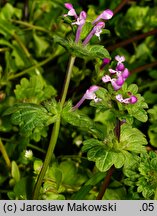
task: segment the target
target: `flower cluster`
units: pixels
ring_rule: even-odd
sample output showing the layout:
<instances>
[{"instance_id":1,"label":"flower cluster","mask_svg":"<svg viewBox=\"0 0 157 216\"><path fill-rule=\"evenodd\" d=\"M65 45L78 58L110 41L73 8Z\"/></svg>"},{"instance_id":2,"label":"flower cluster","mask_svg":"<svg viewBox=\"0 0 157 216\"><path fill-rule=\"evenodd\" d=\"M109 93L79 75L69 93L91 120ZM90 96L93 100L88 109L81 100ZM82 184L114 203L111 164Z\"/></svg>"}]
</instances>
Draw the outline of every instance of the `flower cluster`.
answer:
<instances>
[{"instance_id":1,"label":"flower cluster","mask_svg":"<svg viewBox=\"0 0 157 216\"><path fill-rule=\"evenodd\" d=\"M108 9L104 11L92 22L93 28L89 34L85 39L83 42L83 45L86 45L95 34L100 40L100 35L102 31L102 27L103 28L105 27L105 23L101 20L108 20L112 18L113 14L114 13L110 10ZM75 18L75 22L72 23L72 25L76 25L78 26L76 34L75 42L78 43L80 38L80 33L81 35L82 28L86 21L86 13L85 11L81 11L78 17L77 13L73 7L73 5L69 3L64 3L65 7L69 10L67 14L63 15L66 16L73 16Z\"/></svg>"},{"instance_id":2,"label":"flower cluster","mask_svg":"<svg viewBox=\"0 0 157 216\"><path fill-rule=\"evenodd\" d=\"M125 81L128 77L129 76L129 72L127 68L126 68L123 63L125 60L125 58L126 57L117 55L115 58L115 59L117 62L117 64L115 70L110 68L109 70L110 74L111 75L106 75L102 77L102 81L105 83L110 82L116 92L119 88L120 90ZM116 98L119 102L127 104L129 104L129 103L133 104L137 102L137 98L129 92L128 91L129 98L127 98L123 99L123 96L120 94L117 95Z\"/></svg>"},{"instance_id":3,"label":"flower cluster","mask_svg":"<svg viewBox=\"0 0 157 216\"><path fill-rule=\"evenodd\" d=\"M126 59L122 56L123 57L117 56L115 58L117 61L117 65L115 70L111 69L109 69L110 75L111 76L107 75L106 75L102 77L102 80L104 83L111 82L112 87L113 85L114 90L116 90L120 89L129 75L129 72L127 68L126 69L123 63L125 60Z\"/></svg>"},{"instance_id":4,"label":"flower cluster","mask_svg":"<svg viewBox=\"0 0 157 216\"><path fill-rule=\"evenodd\" d=\"M105 83L110 82L113 87L115 91L118 91L122 86L129 75L129 71L128 70L123 63L125 60L125 58L126 57L117 55L115 58L115 59L117 62L115 70L111 69L111 68L109 69L110 75L106 75L102 77L102 81ZM99 88L99 86L94 85L89 88L80 100L73 108L75 110L80 107L83 102L87 99L90 100L94 100L97 104L97 102L101 101L101 99L97 97L95 93ZM121 103L128 104L133 104L137 102L137 97L131 94L133 93L129 92L128 91L128 96L130 97L124 98L123 98L122 94L117 94L115 98L118 101ZM106 65L110 63L110 59L106 58L104 60L103 58L102 66L101 64L100 69L103 69Z\"/></svg>"}]
</instances>

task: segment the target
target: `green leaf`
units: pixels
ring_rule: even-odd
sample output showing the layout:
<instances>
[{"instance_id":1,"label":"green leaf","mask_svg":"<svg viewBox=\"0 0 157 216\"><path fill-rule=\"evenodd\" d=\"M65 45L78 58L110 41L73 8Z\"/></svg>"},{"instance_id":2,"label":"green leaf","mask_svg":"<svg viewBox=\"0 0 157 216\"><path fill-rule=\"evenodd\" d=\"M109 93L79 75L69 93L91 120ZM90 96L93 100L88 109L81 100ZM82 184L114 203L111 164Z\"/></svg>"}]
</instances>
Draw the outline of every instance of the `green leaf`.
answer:
<instances>
[{"instance_id":1,"label":"green leaf","mask_svg":"<svg viewBox=\"0 0 157 216\"><path fill-rule=\"evenodd\" d=\"M13 48L14 48L11 54L12 58L16 65L19 69L24 69L22 68L29 67L31 65L30 61L23 50L19 45L17 41L14 40L12 43L13 44Z\"/></svg>"},{"instance_id":2,"label":"green leaf","mask_svg":"<svg viewBox=\"0 0 157 216\"><path fill-rule=\"evenodd\" d=\"M37 57L42 57L50 45L45 39L44 37L38 36L36 32L33 33L33 37L35 44L35 52Z\"/></svg>"},{"instance_id":3,"label":"green leaf","mask_svg":"<svg viewBox=\"0 0 157 216\"><path fill-rule=\"evenodd\" d=\"M14 33L17 29L15 26L8 21L1 19L0 20L0 34L2 34L6 39L10 39Z\"/></svg>"},{"instance_id":4,"label":"green leaf","mask_svg":"<svg viewBox=\"0 0 157 216\"><path fill-rule=\"evenodd\" d=\"M111 96L108 91L104 88L98 88L100 89L96 91L96 93L97 97L101 99L101 101L97 103L96 103L93 101L90 102L90 105L98 108L102 111L108 109L110 109L112 107L111 102Z\"/></svg>"},{"instance_id":5,"label":"green leaf","mask_svg":"<svg viewBox=\"0 0 157 216\"><path fill-rule=\"evenodd\" d=\"M90 23L92 22L85 22L85 24L82 29L80 38L81 40L85 38L89 33L93 27L94 26Z\"/></svg>"},{"instance_id":6,"label":"green leaf","mask_svg":"<svg viewBox=\"0 0 157 216\"><path fill-rule=\"evenodd\" d=\"M15 161L12 161L11 166L11 174L12 176L15 180L17 183L20 179L20 172L18 166Z\"/></svg>"},{"instance_id":7,"label":"green leaf","mask_svg":"<svg viewBox=\"0 0 157 216\"><path fill-rule=\"evenodd\" d=\"M44 107L35 104L27 103L20 103L16 104L12 107L8 108L4 114L5 115L10 115L11 113L11 120L13 124L21 126L20 127L20 131L26 136L30 136L32 133L36 132L36 128L37 129L41 132L45 126L47 126L52 123L56 121L57 115L56 116L52 116L52 114L47 111Z\"/></svg>"},{"instance_id":8,"label":"green leaf","mask_svg":"<svg viewBox=\"0 0 157 216\"><path fill-rule=\"evenodd\" d=\"M96 123L92 120L84 113L80 110L72 110L72 106L70 100L64 107L61 114L62 118L68 123L72 125L80 128L98 136L101 140L102 139L104 138L104 134L102 130L98 127Z\"/></svg>"},{"instance_id":9,"label":"green leaf","mask_svg":"<svg viewBox=\"0 0 157 216\"><path fill-rule=\"evenodd\" d=\"M124 188L123 184L117 181L113 181L115 182L112 182L106 190L104 196L103 195L103 200L122 200L126 199L127 192L125 186Z\"/></svg>"},{"instance_id":10,"label":"green leaf","mask_svg":"<svg viewBox=\"0 0 157 216\"><path fill-rule=\"evenodd\" d=\"M145 30L151 26L150 22L148 22L148 14L150 10L151 7L147 6L143 6L143 7L135 4L130 7L129 8L126 12L126 14L122 13L115 19L115 28L116 34L122 38L126 38L130 36L129 35L134 33L136 31L142 30L142 32L145 28ZM155 15L154 16L155 18ZM154 20L155 22L155 19Z\"/></svg>"},{"instance_id":11,"label":"green leaf","mask_svg":"<svg viewBox=\"0 0 157 216\"><path fill-rule=\"evenodd\" d=\"M76 44L74 41L70 40L69 41L62 38L58 36L54 36L54 42L58 43L69 51L72 55L82 58L86 58L90 59L99 58L103 59L104 58L110 58L110 56L108 52L104 47L105 46L99 45L88 45L84 46L81 44Z\"/></svg>"},{"instance_id":12,"label":"green leaf","mask_svg":"<svg viewBox=\"0 0 157 216\"><path fill-rule=\"evenodd\" d=\"M147 141L144 134L139 130L137 128L133 128L129 125L127 124L123 124L121 127L120 144L118 146L120 149L129 151L137 153L142 153L146 152L146 150L144 146L145 145L147 144Z\"/></svg>"},{"instance_id":13,"label":"green leaf","mask_svg":"<svg viewBox=\"0 0 157 216\"><path fill-rule=\"evenodd\" d=\"M155 147L157 147L157 124L154 124L150 126L148 130L148 135L150 140L150 144Z\"/></svg>"},{"instance_id":14,"label":"green leaf","mask_svg":"<svg viewBox=\"0 0 157 216\"><path fill-rule=\"evenodd\" d=\"M74 111L65 112L65 110L63 110L62 114L62 118L67 122L74 126L78 126L82 128L91 129L94 127L94 122L86 115L82 112L78 110Z\"/></svg>"},{"instance_id":15,"label":"green leaf","mask_svg":"<svg viewBox=\"0 0 157 216\"><path fill-rule=\"evenodd\" d=\"M1 19L5 20L9 20L14 16L20 19L22 16L22 10L18 8L13 7L10 3L6 3L4 7L1 9L0 18Z\"/></svg>"},{"instance_id":16,"label":"green leaf","mask_svg":"<svg viewBox=\"0 0 157 216\"><path fill-rule=\"evenodd\" d=\"M142 122L146 122L148 119L147 112L144 110L149 107L148 106L146 102L145 101L144 97L143 97L139 94L137 94L138 89L137 85L133 84L131 84L131 85L127 87L127 84L124 84L122 87L122 89L120 91L124 97L128 98L128 92L132 92L130 93L137 97L138 100L137 101L135 104L128 104L124 105L123 103L123 109L126 109L127 110L129 115L133 117ZM118 103L120 104L119 101Z\"/></svg>"},{"instance_id":17,"label":"green leaf","mask_svg":"<svg viewBox=\"0 0 157 216\"><path fill-rule=\"evenodd\" d=\"M62 178L63 184L72 185L76 185L75 183L77 179L77 169L75 164L73 163L75 162L69 161L63 161L65 162L61 162L60 165L61 166L59 166L62 171Z\"/></svg>"},{"instance_id":18,"label":"green leaf","mask_svg":"<svg viewBox=\"0 0 157 216\"><path fill-rule=\"evenodd\" d=\"M63 200L65 199L64 195L61 194L62 191L64 191L64 187L63 189L61 185L62 181L62 173L60 169L56 165L56 163L53 163L53 165L49 167L44 178L43 191L42 195L41 193L41 198L45 200L55 199L58 200Z\"/></svg>"},{"instance_id":19,"label":"green leaf","mask_svg":"<svg viewBox=\"0 0 157 216\"><path fill-rule=\"evenodd\" d=\"M16 85L16 89L14 90L16 97L18 100L22 100L34 103L39 103L56 95L56 90L50 85L46 84L45 80L40 76L38 75L35 75L31 76L30 80L26 79L27 78L22 78L20 84Z\"/></svg>"},{"instance_id":20,"label":"green leaf","mask_svg":"<svg viewBox=\"0 0 157 216\"><path fill-rule=\"evenodd\" d=\"M15 199L21 200L32 199L32 194L33 190L34 182L32 177L24 177L20 179L21 180L17 182L15 186L13 191L15 195Z\"/></svg>"},{"instance_id":21,"label":"green leaf","mask_svg":"<svg viewBox=\"0 0 157 216\"><path fill-rule=\"evenodd\" d=\"M148 144L147 143L147 141L144 136L138 129L134 128L133 129L130 125L124 124L121 127L120 142L117 141L113 135L109 132L105 140L104 141L100 141L95 139L89 139L84 141L83 144L82 151L87 153L88 160L93 161L95 162L97 167L101 172L105 172L106 171L113 165L117 168L121 168L125 163L126 158L127 156L127 152L144 153L146 152L144 145Z\"/></svg>"},{"instance_id":22,"label":"green leaf","mask_svg":"<svg viewBox=\"0 0 157 216\"><path fill-rule=\"evenodd\" d=\"M128 177L124 179L124 183L127 185L131 186L135 192L137 190L138 193L142 193L143 197L146 199L153 199L155 195L157 186L157 155L155 152L151 151L149 153L145 153L140 155L140 157L138 157L134 155L130 155L129 158L130 158L128 162L126 164L125 162L124 170L124 174Z\"/></svg>"},{"instance_id":23,"label":"green leaf","mask_svg":"<svg viewBox=\"0 0 157 216\"><path fill-rule=\"evenodd\" d=\"M154 105L153 108L148 110L149 116L149 120L151 123L155 123L157 120L157 105Z\"/></svg>"},{"instance_id":24,"label":"green leaf","mask_svg":"<svg viewBox=\"0 0 157 216\"><path fill-rule=\"evenodd\" d=\"M106 173L97 172L97 173L92 176L80 189L77 193L75 193L72 197L73 200L81 200L85 199L87 195L88 195L90 191L93 187L94 186L103 180L106 174Z\"/></svg>"},{"instance_id":25,"label":"green leaf","mask_svg":"<svg viewBox=\"0 0 157 216\"><path fill-rule=\"evenodd\" d=\"M149 120L151 124L149 127L148 131L148 135L150 140L150 144L155 147L157 146L157 105L154 105L153 108L148 110L149 116Z\"/></svg>"},{"instance_id":26,"label":"green leaf","mask_svg":"<svg viewBox=\"0 0 157 216\"><path fill-rule=\"evenodd\" d=\"M151 199L154 195L157 187L157 157L156 153L152 152L148 153L150 154L145 154L141 155L141 163L139 164L139 168L140 176L137 182L138 190L138 192L142 192L143 196L147 199Z\"/></svg>"},{"instance_id":27,"label":"green leaf","mask_svg":"<svg viewBox=\"0 0 157 216\"><path fill-rule=\"evenodd\" d=\"M148 90L148 91L145 92L143 96L145 99L145 100L148 104L152 104L152 105L157 103L157 94L152 92Z\"/></svg>"},{"instance_id":28,"label":"green leaf","mask_svg":"<svg viewBox=\"0 0 157 216\"><path fill-rule=\"evenodd\" d=\"M97 168L102 172L108 171L110 167L114 164L116 168L119 168L123 166L125 158L124 155L123 156L121 152L115 152L114 149L111 149L107 147L106 146L104 143L95 139L89 139L83 142L84 146L82 147L82 151L87 153L88 160L93 161L97 162L96 163Z\"/></svg>"}]
</instances>

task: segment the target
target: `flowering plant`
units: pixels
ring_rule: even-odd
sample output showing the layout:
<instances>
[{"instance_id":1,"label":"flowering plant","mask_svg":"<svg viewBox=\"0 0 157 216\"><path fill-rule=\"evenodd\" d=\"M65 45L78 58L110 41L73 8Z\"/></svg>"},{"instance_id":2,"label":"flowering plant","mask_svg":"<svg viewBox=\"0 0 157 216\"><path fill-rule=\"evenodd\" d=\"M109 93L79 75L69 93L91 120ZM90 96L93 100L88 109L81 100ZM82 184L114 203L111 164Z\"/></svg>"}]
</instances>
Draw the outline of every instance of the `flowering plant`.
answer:
<instances>
[{"instance_id":1,"label":"flowering plant","mask_svg":"<svg viewBox=\"0 0 157 216\"><path fill-rule=\"evenodd\" d=\"M138 3L131 4L121 12L117 12L126 4L119 4L115 1L107 1L87 6L75 1L66 2L63 6L59 0L37 1L27 1L31 4L25 3L23 11L20 5L13 0L14 4L4 3L0 9L0 33L2 37L0 41L0 51L2 58L0 62L0 130L1 134L0 141L0 166L0 195L2 199L120 199L156 199L157 182L156 177L156 166L157 156L155 151L156 145L156 116L157 111L156 106L152 106L147 112L148 104L155 105L156 97L152 92L156 85L156 80L150 85L149 79L157 79L155 71L151 70L148 82L144 76L140 77L135 72L146 69L140 64L154 59L156 41L152 38L139 45L135 44L136 36L132 42L124 41L130 35L134 35L137 30L143 32L141 39L157 32L152 29L154 22L149 26L150 20L156 19L151 9L146 6L142 6ZM122 47L129 43L134 46L126 49ZM151 63L148 68L154 67L155 63ZM150 87L145 93L140 89L146 89ZM150 3L143 1L142 5ZM149 124L145 124L149 118ZM124 40L119 43L120 38Z\"/></svg>"}]
</instances>

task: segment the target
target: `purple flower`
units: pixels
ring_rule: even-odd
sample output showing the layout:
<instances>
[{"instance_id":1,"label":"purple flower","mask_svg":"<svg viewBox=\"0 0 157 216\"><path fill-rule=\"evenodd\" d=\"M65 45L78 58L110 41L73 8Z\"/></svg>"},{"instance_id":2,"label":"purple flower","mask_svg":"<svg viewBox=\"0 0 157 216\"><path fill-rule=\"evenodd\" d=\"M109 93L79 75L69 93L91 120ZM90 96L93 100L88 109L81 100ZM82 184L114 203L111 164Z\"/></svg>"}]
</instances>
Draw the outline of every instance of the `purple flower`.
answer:
<instances>
[{"instance_id":1,"label":"purple flower","mask_svg":"<svg viewBox=\"0 0 157 216\"><path fill-rule=\"evenodd\" d=\"M85 25L84 24L86 20L86 12L82 11L81 12L79 16L76 21L76 22L71 23L74 25L75 24L79 26Z\"/></svg>"},{"instance_id":2,"label":"purple flower","mask_svg":"<svg viewBox=\"0 0 157 216\"><path fill-rule=\"evenodd\" d=\"M112 78L108 75L104 75L106 76L102 77L102 81L106 83L107 82L111 82L112 86L113 86L114 90L119 90L122 86L123 85L125 80L128 78L129 74L129 72L127 68L126 69L124 65L125 64L121 63L125 61L125 57L123 56L118 56L118 54L115 58L118 62L116 68L116 70L115 70L111 68L110 67L109 71L112 77L114 74L114 77Z\"/></svg>"},{"instance_id":3,"label":"purple flower","mask_svg":"<svg viewBox=\"0 0 157 216\"><path fill-rule=\"evenodd\" d=\"M105 27L105 23L104 22L100 22L96 24L93 28L89 34L85 39L83 43L83 45L86 45L95 34L100 40L100 35L102 31L102 27L103 29Z\"/></svg>"},{"instance_id":4,"label":"purple flower","mask_svg":"<svg viewBox=\"0 0 157 216\"><path fill-rule=\"evenodd\" d=\"M76 21L76 22L71 23L74 25L74 24L78 25L78 26L77 30L76 35L75 41L77 44L80 38L80 36L82 29L83 25L85 24L86 18L86 12L82 11Z\"/></svg>"},{"instance_id":5,"label":"purple flower","mask_svg":"<svg viewBox=\"0 0 157 216\"><path fill-rule=\"evenodd\" d=\"M86 92L80 100L73 108L73 110L75 110L80 107L83 102L87 99L88 100L94 100L96 103L102 100L99 98L98 99L95 93L99 88L98 86L94 85L92 86L88 89L87 88Z\"/></svg>"},{"instance_id":6,"label":"purple flower","mask_svg":"<svg viewBox=\"0 0 157 216\"><path fill-rule=\"evenodd\" d=\"M121 56L117 55L116 57L115 55L115 60L119 61L118 62L118 64L119 64L125 61L125 57L123 56Z\"/></svg>"},{"instance_id":7,"label":"purple flower","mask_svg":"<svg viewBox=\"0 0 157 216\"><path fill-rule=\"evenodd\" d=\"M130 74L127 68L126 67L122 73L122 75L123 79L129 78L128 77Z\"/></svg>"},{"instance_id":8,"label":"purple flower","mask_svg":"<svg viewBox=\"0 0 157 216\"><path fill-rule=\"evenodd\" d=\"M108 20L112 18L113 14L113 12L109 9L108 9L104 11L92 22L93 25L97 22L102 19L104 20Z\"/></svg>"},{"instance_id":9,"label":"purple flower","mask_svg":"<svg viewBox=\"0 0 157 216\"><path fill-rule=\"evenodd\" d=\"M100 67L101 70L108 64L110 63L110 59L108 58L104 58Z\"/></svg>"},{"instance_id":10,"label":"purple flower","mask_svg":"<svg viewBox=\"0 0 157 216\"><path fill-rule=\"evenodd\" d=\"M111 82L111 84L113 87L115 91L119 90L122 86L124 82L123 83L123 78L122 80L120 76L118 79L113 78L113 79L108 75L106 75L102 77L102 80L104 83Z\"/></svg>"},{"instance_id":11,"label":"purple flower","mask_svg":"<svg viewBox=\"0 0 157 216\"><path fill-rule=\"evenodd\" d=\"M116 99L121 103L129 104L133 104L137 102L137 100L138 100L136 96L132 95L129 96L131 97L123 99L123 96L121 94L117 94L119 95L116 95Z\"/></svg>"},{"instance_id":12,"label":"purple flower","mask_svg":"<svg viewBox=\"0 0 157 216\"><path fill-rule=\"evenodd\" d=\"M63 15L66 16L74 16L75 18L76 20L78 16L77 15L75 9L74 9L72 4L68 3L65 3L64 6L69 10L67 14Z\"/></svg>"},{"instance_id":13,"label":"purple flower","mask_svg":"<svg viewBox=\"0 0 157 216\"><path fill-rule=\"evenodd\" d=\"M123 63L118 63L116 67L116 70L118 71L122 71L126 68L125 67Z\"/></svg>"},{"instance_id":14,"label":"purple flower","mask_svg":"<svg viewBox=\"0 0 157 216\"><path fill-rule=\"evenodd\" d=\"M116 81L116 83L118 86L122 86L124 84L124 80L122 76L119 76Z\"/></svg>"}]
</instances>

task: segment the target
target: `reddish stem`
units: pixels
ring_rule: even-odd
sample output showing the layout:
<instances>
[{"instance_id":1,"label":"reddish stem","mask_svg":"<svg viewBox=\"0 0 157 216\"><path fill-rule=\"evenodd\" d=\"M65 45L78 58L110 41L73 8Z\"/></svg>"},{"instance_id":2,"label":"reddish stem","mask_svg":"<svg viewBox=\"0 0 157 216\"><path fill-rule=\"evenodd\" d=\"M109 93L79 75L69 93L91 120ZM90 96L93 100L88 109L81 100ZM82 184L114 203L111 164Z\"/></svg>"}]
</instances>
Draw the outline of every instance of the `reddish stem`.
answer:
<instances>
[{"instance_id":1,"label":"reddish stem","mask_svg":"<svg viewBox=\"0 0 157 216\"><path fill-rule=\"evenodd\" d=\"M129 0L122 0L120 4L115 8L113 12L114 12L114 15L120 11L124 6L124 5L128 3Z\"/></svg>"},{"instance_id":2,"label":"reddish stem","mask_svg":"<svg viewBox=\"0 0 157 216\"><path fill-rule=\"evenodd\" d=\"M114 166L110 166L112 167L108 170L107 175L104 180L104 181L102 185L102 187L97 197L96 196L96 200L101 200L102 199L105 192L110 182L110 180L112 176L113 172L115 168Z\"/></svg>"},{"instance_id":3,"label":"reddish stem","mask_svg":"<svg viewBox=\"0 0 157 216\"><path fill-rule=\"evenodd\" d=\"M157 61L154 61L154 62L147 64L141 66L136 68L129 72L132 74L135 73L138 73L142 71L146 70L155 66L157 66Z\"/></svg>"},{"instance_id":4,"label":"reddish stem","mask_svg":"<svg viewBox=\"0 0 157 216\"><path fill-rule=\"evenodd\" d=\"M157 29L153 29L155 30L152 30L148 32L138 35L123 41L115 44L115 45L110 46L106 48L108 51L112 51L119 47L122 47L127 45L128 44L133 42L147 37L152 35L157 34Z\"/></svg>"}]
</instances>

